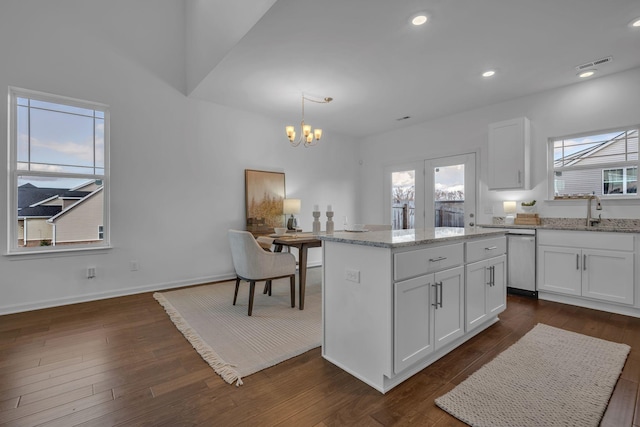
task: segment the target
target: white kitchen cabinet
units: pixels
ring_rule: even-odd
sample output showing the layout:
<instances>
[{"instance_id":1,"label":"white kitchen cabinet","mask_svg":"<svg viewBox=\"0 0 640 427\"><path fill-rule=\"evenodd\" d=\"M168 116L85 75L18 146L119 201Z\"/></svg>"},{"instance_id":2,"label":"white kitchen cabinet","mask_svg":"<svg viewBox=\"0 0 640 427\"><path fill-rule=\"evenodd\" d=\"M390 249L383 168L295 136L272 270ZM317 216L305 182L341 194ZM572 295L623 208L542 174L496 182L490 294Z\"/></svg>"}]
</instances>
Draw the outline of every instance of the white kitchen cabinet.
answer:
<instances>
[{"instance_id":1,"label":"white kitchen cabinet","mask_svg":"<svg viewBox=\"0 0 640 427\"><path fill-rule=\"evenodd\" d=\"M498 190L515 189L526 190L530 189L530 122L526 117L489 124L489 128L487 181L489 190Z\"/></svg>"},{"instance_id":2,"label":"white kitchen cabinet","mask_svg":"<svg viewBox=\"0 0 640 427\"><path fill-rule=\"evenodd\" d=\"M466 281L466 330L469 331L484 323L487 318L493 317L506 309L506 255L503 255L472 263L466 265L465 269Z\"/></svg>"},{"instance_id":3,"label":"white kitchen cabinet","mask_svg":"<svg viewBox=\"0 0 640 427\"><path fill-rule=\"evenodd\" d=\"M469 254L471 258L493 258L505 253L506 244L503 231L471 228L441 237L438 229L410 230L406 236L417 244L408 243L397 231L385 233L366 233L356 236L352 233L336 233L330 236L323 236L323 332L322 355L327 360L384 393L436 361L498 321L497 313L501 309L489 309L489 314L471 331L466 330L465 316L466 296L465 257ZM488 307L504 307L506 302L505 293L487 294ZM504 269L495 268L495 282L504 281ZM502 294L503 301L496 300Z\"/></svg>"},{"instance_id":4,"label":"white kitchen cabinet","mask_svg":"<svg viewBox=\"0 0 640 427\"><path fill-rule=\"evenodd\" d=\"M455 268L396 283L394 285L394 372L398 373L464 334L464 313L462 308L464 300L464 268L460 266Z\"/></svg>"},{"instance_id":5,"label":"white kitchen cabinet","mask_svg":"<svg viewBox=\"0 0 640 427\"><path fill-rule=\"evenodd\" d=\"M584 232L541 230L538 235L538 290L630 305L634 304L634 248L633 235L621 233Z\"/></svg>"},{"instance_id":6,"label":"white kitchen cabinet","mask_svg":"<svg viewBox=\"0 0 640 427\"><path fill-rule=\"evenodd\" d=\"M431 289L433 282L433 274L399 282L394 284L394 372L397 373L434 351L431 306L433 299L433 293Z\"/></svg>"},{"instance_id":7,"label":"white kitchen cabinet","mask_svg":"<svg viewBox=\"0 0 640 427\"><path fill-rule=\"evenodd\" d=\"M542 245L538 245L538 282L537 286L538 290L548 291L580 296L582 293L582 275L580 259L581 253L581 249Z\"/></svg>"}]
</instances>

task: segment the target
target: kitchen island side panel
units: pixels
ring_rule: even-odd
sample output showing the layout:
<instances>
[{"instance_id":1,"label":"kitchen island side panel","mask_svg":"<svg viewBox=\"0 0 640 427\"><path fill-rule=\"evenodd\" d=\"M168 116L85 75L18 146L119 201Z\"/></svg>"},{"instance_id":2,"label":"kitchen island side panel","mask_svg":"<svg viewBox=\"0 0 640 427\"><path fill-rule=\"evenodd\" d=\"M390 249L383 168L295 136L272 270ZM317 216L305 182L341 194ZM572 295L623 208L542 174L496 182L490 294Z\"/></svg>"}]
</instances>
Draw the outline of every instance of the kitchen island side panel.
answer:
<instances>
[{"instance_id":1,"label":"kitchen island side panel","mask_svg":"<svg viewBox=\"0 0 640 427\"><path fill-rule=\"evenodd\" d=\"M326 241L323 244L323 336L322 355L328 360L377 389L382 391L384 384L383 374L391 376L392 358L392 329L393 325L392 308L393 301L392 280L392 262L391 249Z\"/></svg>"}]
</instances>

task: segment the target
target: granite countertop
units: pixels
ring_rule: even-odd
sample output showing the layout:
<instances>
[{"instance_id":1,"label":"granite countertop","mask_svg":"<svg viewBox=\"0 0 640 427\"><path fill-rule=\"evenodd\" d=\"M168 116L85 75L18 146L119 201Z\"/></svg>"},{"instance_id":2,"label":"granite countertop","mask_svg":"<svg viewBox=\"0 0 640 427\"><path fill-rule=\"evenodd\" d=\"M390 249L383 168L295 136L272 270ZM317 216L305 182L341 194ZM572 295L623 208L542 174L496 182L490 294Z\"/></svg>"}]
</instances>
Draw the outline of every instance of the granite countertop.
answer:
<instances>
[{"instance_id":1,"label":"granite countertop","mask_svg":"<svg viewBox=\"0 0 640 427\"><path fill-rule=\"evenodd\" d=\"M386 248L393 248L454 241L459 241L477 237L488 237L504 235L506 231L504 229L475 227L463 228L443 227L441 228L432 228L386 231L346 232L345 231L335 232L331 235L318 235L319 240Z\"/></svg>"},{"instance_id":2,"label":"granite countertop","mask_svg":"<svg viewBox=\"0 0 640 427\"><path fill-rule=\"evenodd\" d=\"M640 233L640 220L632 219L602 219L602 223L592 226L586 226L586 220L582 218L541 218L542 225L507 225L503 223L503 218L497 217L492 224L478 224L478 227L486 228L513 229L529 229L582 231L607 232Z\"/></svg>"}]
</instances>

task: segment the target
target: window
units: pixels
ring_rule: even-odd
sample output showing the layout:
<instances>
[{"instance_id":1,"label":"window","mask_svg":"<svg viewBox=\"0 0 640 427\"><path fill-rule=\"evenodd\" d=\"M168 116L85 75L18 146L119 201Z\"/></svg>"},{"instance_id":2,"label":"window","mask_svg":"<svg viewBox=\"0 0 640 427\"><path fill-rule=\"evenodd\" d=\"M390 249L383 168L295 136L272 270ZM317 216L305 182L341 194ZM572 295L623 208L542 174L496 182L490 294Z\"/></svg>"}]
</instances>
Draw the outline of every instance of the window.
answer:
<instances>
[{"instance_id":1,"label":"window","mask_svg":"<svg viewBox=\"0 0 640 427\"><path fill-rule=\"evenodd\" d=\"M35 251L58 251L109 247L108 184L109 111L107 105L15 88L9 88L9 175L10 187L8 204L10 208L8 231L9 240L8 253L27 253Z\"/></svg>"},{"instance_id":2,"label":"window","mask_svg":"<svg viewBox=\"0 0 640 427\"><path fill-rule=\"evenodd\" d=\"M638 145L638 126L569 137L550 139L550 151L553 155L551 160L553 174L552 178L554 198L558 199L582 197L591 194L613 198L622 196L637 197Z\"/></svg>"}]
</instances>

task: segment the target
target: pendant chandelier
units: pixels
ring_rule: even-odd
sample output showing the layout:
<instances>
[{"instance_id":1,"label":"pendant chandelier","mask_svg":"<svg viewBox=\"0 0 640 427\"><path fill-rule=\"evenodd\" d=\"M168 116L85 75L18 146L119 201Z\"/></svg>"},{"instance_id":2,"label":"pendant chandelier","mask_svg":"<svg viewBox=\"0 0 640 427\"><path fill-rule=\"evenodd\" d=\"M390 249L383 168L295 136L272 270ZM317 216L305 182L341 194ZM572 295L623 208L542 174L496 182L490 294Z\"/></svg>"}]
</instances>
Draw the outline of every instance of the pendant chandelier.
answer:
<instances>
[{"instance_id":1,"label":"pendant chandelier","mask_svg":"<svg viewBox=\"0 0 640 427\"><path fill-rule=\"evenodd\" d=\"M330 97L326 97L322 100L307 98L302 93L302 117L300 129L300 135L297 141L296 138L296 132L294 126L289 125L285 127L286 134L292 146L296 147L302 144L306 147L316 145L321 138L322 134L322 129L316 128L317 129L312 129L311 125L306 124L304 118L304 106L305 100L316 103L324 104L330 102L334 99Z\"/></svg>"}]
</instances>

